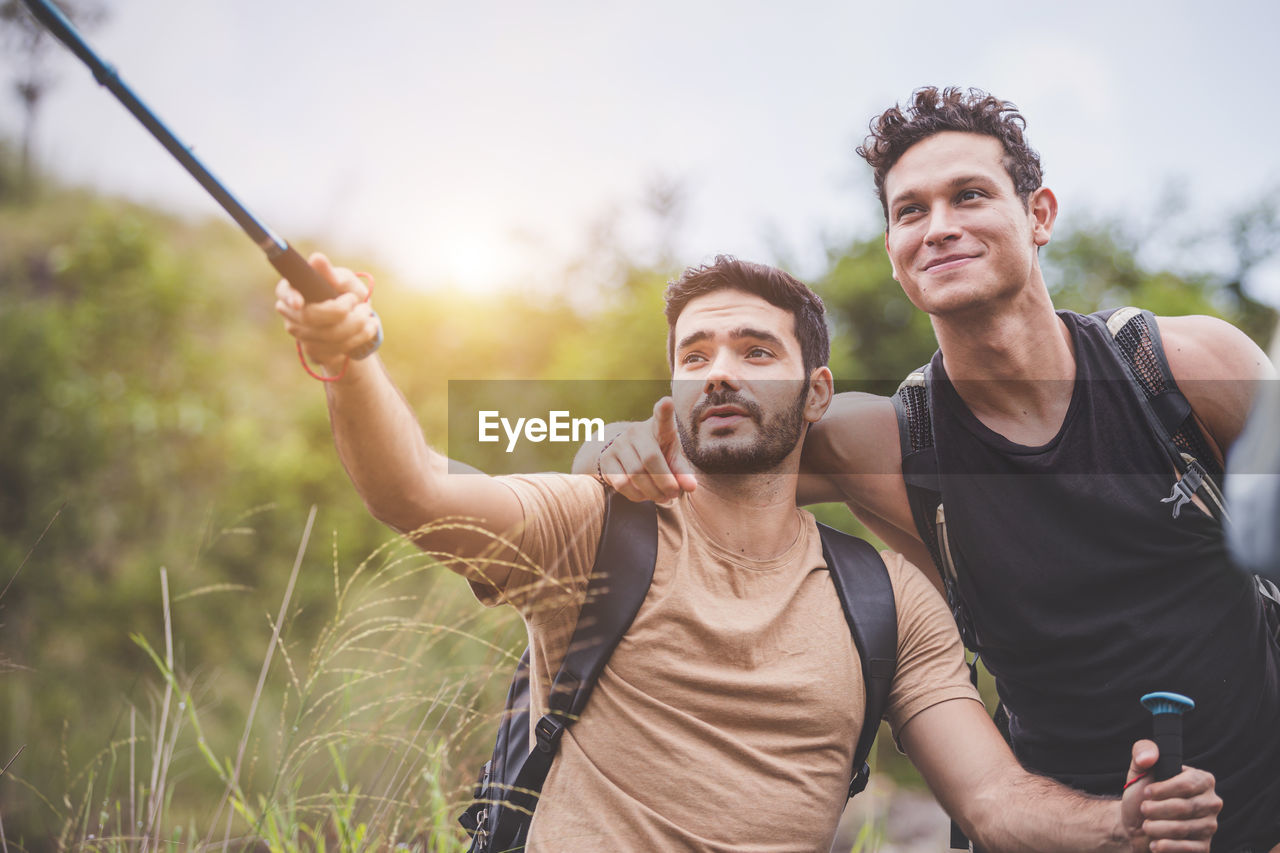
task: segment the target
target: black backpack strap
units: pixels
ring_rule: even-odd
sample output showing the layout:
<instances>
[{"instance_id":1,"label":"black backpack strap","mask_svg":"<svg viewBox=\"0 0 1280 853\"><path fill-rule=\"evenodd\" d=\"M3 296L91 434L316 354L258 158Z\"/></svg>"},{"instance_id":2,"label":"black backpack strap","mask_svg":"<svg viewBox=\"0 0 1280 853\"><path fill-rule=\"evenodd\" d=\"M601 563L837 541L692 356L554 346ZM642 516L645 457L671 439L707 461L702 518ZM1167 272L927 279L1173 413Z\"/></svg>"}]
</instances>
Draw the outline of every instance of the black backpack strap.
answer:
<instances>
[{"instance_id":1,"label":"black backpack strap","mask_svg":"<svg viewBox=\"0 0 1280 853\"><path fill-rule=\"evenodd\" d=\"M635 503L612 491L609 496L605 525L584 604L562 666L552 685L549 701L550 709L535 728L540 752L554 751L553 745L563 728L577 719L584 710L600 673L618 643L628 630L650 587L657 559L658 535L656 507L652 502Z\"/></svg>"},{"instance_id":2,"label":"black backpack strap","mask_svg":"<svg viewBox=\"0 0 1280 853\"><path fill-rule=\"evenodd\" d=\"M1221 490L1223 470L1192 414L1192 407L1177 385L1168 363L1156 319L1152 312L1131 306L1088 314L1088 319L1104 324L1109 332L1107 338L1126 369L1131 390L1151 430L1164 448L1176 470L1183 475L1166 502L1172 504L1172 513L1176 518L1182 506L1203 486L1207 505L1214 517L1224 522L1229 520Z\"/></svg>"},{"instance_id":3,"label":"black backpack strap","mask_svg":"<svg viewBox=\"0 0 1280 853\"><path fill-rule=\"evenodd\" d=\"M930 395L931 365L926 364L903 381L891 399L894 407L899 431L902 473L913 520L942 580L946 600L965 644L970 649L976 648L976 633L967 609L960 597L956 581L957 571L946 528L937 454L934 442ZM976 682L976 669L971 673Z\"/></svg>"},{"instance_id":4,"label":"black backpack strap","mask_svg":"<svg viewBox=\"0 0 1280 853\"><path fill-rule=\"evenodd\" d=\"M540 718L534 728L535 743L529 748L526 735L511 732L504 753L509 766L489 771L499 790L493 792L501 802L476 803L489 813L473 816L468 822L481 825L494 849L522 849L528 824L566 728L580 718L603 667L630 626L650 587L656 562L658 538L656 506L651 502L635 503L610 492L601 538L582 607L562 665L552 684L548 712ZM528 709L527 654L516 677L525 676L522 689L513 680L512 691L524 689L524 707ZM508 709L520 707L508 697Z\"/></svg>"},{"instance_id":5,"label":"black backpack strap","mask_svg":"<svg viewBox=\"0 0 1280 853\"><path fill-rule=\"evenodd\" d=\"M894 592L884 562L875 548L865 541L818 523L824 556L860 656L866 695L864 719L855 750L849 796L854 796L865 788L870 770L867 760L886 709L897 660L897 616Z\"/></svg>"},{"instance_id":6,"label":"black backpack strap","mask_svg":"<svg viewBox=\"0 0 1280 853\"><path fill-rule=\"evenodd\" d=\"M942 500L937 458L934 442L928 386L932 367L927 363L920 369L909 374L892 397L899 433L902 471L910 508L917 530L929 551L937 569L945 581L944 564L936 528L936 511Z\"/></svg>"}]
</instances>

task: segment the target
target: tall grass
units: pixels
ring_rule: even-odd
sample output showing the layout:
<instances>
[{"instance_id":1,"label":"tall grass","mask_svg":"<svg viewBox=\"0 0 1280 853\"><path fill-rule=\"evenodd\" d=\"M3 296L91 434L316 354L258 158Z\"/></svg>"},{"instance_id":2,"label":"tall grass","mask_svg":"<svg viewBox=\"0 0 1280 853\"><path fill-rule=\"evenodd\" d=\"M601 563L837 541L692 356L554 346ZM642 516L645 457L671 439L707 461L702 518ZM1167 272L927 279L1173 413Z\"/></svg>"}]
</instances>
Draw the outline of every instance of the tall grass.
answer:
<instances>
[{"instance_id":1,"label":"tall grass","mask_svg":"<svg viewBox=\"0 0 1280 853\"><path fill-rule=\"evenodd\" d=\"M195 659L180 667L175 650L183 625L175 622L173 604L195 600L211 606L237 606L225 596L246 590L234 584L214 584L171 597L168 571L158 571L163 636L130 635L154 672L145 706L127 705L127 735L114 739L88 760L76 762L63 745L60 757L67 781L63 794L42 793L11 771L0 778L0 785L24 786L56 819L57 837L47 839L7 838L0 807L0 853L42 849L142 853L165 850L357 851L391 849L441 853L464 853L468 843L455 818L470 801L473 776L491 747L498 720L495 712L526 636L515 613L489 613L467 600L466 586L444 567L455 558L418 551L407 539L391 539L347 572L341 570L336 539L331 560L332 594L320 631L290 640L301 610L292 600L311 542L315 508L306 522L279 607L264 615L263 656L252 691L234 692L221 704L214 700L218 680ZM843 833L841 849L862 853L883 849L885 803L867 794ZM208 719L231 716L236 729ZM445 520L418 533L461 522ZM199 648L199 638L186 638L188 647ZM221 534L245 531L233 525Z\"/></svg>"},{"instance_id":2,"label":"tall grass","mask_svg":"<svg viewBox=\"0 0 1280 853\"><path fill-rule=\"evenodd\" d=\"M300 612L291 598L311 541L314 507L304 529L282 601L274 614L264 614L264 653L252 696L231 697L239 717L239 734L228 737L227 726L206 726L206 718L227 713L212 700L216 680L195 665L178 666L173 648L183 626L174 620L167 570L159 573L164 636L130 635L155 668L146 707L128 706L128 734L109 743L87 761L77 762L61 750L68 785L59 796L38 791L10 771L0 784L25 786L58 820L60 831L53 839L8 838L0 819L0 852L37 849L119 851L254 849L267 851L403 849L447 853L465 850L464 836L454 819L470 799L470 781L491 745L497 719L486 713L517 663L524 628L513 615L495 617L465 603L465 585L450 577L437 586L440 560L400 539L390 540L346 573L333 556L331 605L318 635L290 641L290 631ZM221 584L191 591L175 600L220 596L242 588ZM199 638L186 638L187 648L199 648Z\"/></svg>"}]
</instances>

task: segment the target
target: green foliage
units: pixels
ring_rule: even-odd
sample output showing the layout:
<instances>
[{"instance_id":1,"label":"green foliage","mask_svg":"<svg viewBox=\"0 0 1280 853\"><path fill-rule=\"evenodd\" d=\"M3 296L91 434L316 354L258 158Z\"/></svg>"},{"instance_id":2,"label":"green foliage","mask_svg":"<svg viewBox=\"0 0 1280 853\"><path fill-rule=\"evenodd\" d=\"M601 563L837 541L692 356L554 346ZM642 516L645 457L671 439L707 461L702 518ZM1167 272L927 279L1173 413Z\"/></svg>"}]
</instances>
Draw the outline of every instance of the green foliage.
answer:
<instances>
[{"instance_id":1,"label":"green foliage","mask_svg":"<svg viewBox=\"0 0 1280 853\"><path fill-rule=\"evenodd\" d=\"M812 285L823 297L832 325L832 370L838 381L850 383L859 390L890 394L905 375L928 360L936 347L928 317L913 307L894 279L881 236L852 240L837 250L829 251L828 271Z\"/></svg>"},{"instance_id":2,"label":"green foliage","mask_svg":"<svg viewBox=\"0 0 1280 853\"><path fill-rule=\"evenodd\" d=\"M242 235L222 223L198 223L47 182L20 199L12 153L0 145L0 497L0 583L12 581L0 601L5 640L0 653L0 766L26 746L0 781L5 837L34 849L50 838L92 849L133 849L139 803L148 803L150 837L197 845L227 822L276 850L343 848L417 838L434 850L457 849L452 814L491 735L499 693L479 674L507 673L506 650L521 639L518 623L476 609L464 586L393 545L355 497L332 450L322 388L304 376L272 310L272 275ZM449 380L605 380L611 410L647 412L668 375L661 296L671 263L622 258L615 280L558 294L467 295L415 291L380 273L375 298L388 335L383 357L435 444L448 433ZM1042 259L1059 305L1083 310L1134 303L1167 314L1204 312L1226 317L1264 341L1274 319L1239 284L1277 242L1275 209L1261 205L1232 221L1241 263L1229 274L1153 268L1142 260L1144 241L1112 223L1082 222L1058 233ZM895 285L878 234L831 247L826 270L814 279L834 325L832 369L853 387L887 394L936 348L928 318L913 308ZM264 650L280 617L266 604L282 598L303 517L317 504L319 540L303 563L245 751L239 749ZM172 585L173 650L158 651L168 625L155 579L163 566ZM890 747L880 750L878 771L908 782L913 774ZM387 755L404 756L414 770L388 787ZM823 521L861 531L841 506L818 508ZM229 805L210 823L225 790ZM134 775L139 754L148 778Z\"/></svg>"}]
</instances>

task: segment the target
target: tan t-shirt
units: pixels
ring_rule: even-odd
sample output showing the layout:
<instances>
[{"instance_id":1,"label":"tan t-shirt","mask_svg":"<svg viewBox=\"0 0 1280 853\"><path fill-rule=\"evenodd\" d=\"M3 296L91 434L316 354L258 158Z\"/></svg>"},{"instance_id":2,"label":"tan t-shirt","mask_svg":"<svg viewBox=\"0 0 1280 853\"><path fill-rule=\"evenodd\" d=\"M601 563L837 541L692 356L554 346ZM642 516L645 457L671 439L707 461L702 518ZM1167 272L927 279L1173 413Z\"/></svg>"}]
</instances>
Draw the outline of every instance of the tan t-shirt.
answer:
<instances>
[{"instance_id":1,"label":"tan t-shirt","mask_svg":"<svg viewBox=\"0 0 1280 853\"><path fill-rule=\"evenodd\" d=\"M784 553L768 561L751 561L720 547L704 530L686 497L660 510L658 558L652 585L636 618L604 669L581 719L567 730L535 811L528 851L811 851L828 849L845 802L865 701L859 658L823 556L814 518L800 509L802 534ZM605 493L593 477L541 475L502 478L521 500L526 521L519 543L528 571L513 572L501 591L472 581L478 595L487 605L507 600L519 607L528 625L531 643L533 720L545 712L547 693L573 631L602 528ZM946 607L933 587L898 554L884 551L898 607L898 661L887 716L895 732L918 712L947 699L979 699L968 679L960 642Z\"/></svg>"}]
</instances>

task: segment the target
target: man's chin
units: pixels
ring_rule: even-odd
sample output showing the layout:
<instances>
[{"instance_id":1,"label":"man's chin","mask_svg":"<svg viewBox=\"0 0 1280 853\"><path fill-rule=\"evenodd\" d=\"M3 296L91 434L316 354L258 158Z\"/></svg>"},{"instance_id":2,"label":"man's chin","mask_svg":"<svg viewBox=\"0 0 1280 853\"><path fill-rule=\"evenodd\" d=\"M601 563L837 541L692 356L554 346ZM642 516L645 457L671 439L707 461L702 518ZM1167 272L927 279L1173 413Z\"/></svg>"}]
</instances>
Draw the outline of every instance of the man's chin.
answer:
<instances>
[{"instance_id":1,"label":"man's chin","mask_svg":"<svg viewBox=\"0 0 1280 853\"><path fill-rule=\"evenodd\" d=\"M689 460L700 473L712 476L739 475L758 475L772 472L777 467L778 461L763 458L759 452L749 444L737 442L715 442L711 446L703 445Z\"/></svg>"}]
</instances>

